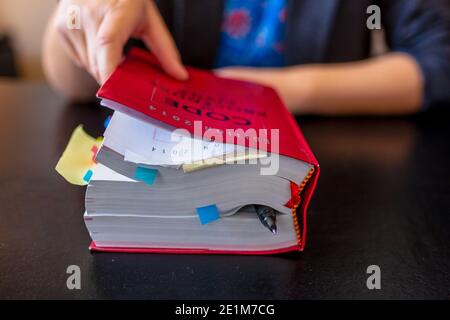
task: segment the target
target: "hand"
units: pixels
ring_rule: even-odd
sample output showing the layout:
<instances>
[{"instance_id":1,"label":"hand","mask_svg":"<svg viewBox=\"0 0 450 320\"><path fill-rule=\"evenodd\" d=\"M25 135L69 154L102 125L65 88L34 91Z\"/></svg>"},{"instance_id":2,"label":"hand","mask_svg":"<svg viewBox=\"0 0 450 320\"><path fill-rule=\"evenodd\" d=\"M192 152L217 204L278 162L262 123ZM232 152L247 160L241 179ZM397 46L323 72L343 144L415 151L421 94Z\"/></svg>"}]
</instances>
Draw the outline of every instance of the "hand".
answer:
<instances>
[{"instance_id":1,"label":"hand","mask_svg":"<svg viewBox=\"0 0 450 320\"><path fill-rule=\"evenodd\" d=\"M291 112L299 113L306 112L309 103L308 100L312 92L315 78L314 68L310 67L297 66L286 68L262 68L240 67L230 67L214 70L218 76L257 83L271 87L277 91L283 101Z\"/></svg>"},{"instance_id":2,"label":"hand","mask_svg":"<svg viewBox=\"0 0 450 320\"><path fill-rule=\"evenodd\" d=\"M184 80L189 77L181 62L178 50L156 6L152 0L60 0L54 21L55 25L61 36L63 44L72 61L84 68L101 84L108 78L121 61L124 46L130 37L140 38L155 55L167 73L177 79ZM80 7L81 29L76 29L67 28L68 10L73 5Z\"/></svg>"}]
</instances>

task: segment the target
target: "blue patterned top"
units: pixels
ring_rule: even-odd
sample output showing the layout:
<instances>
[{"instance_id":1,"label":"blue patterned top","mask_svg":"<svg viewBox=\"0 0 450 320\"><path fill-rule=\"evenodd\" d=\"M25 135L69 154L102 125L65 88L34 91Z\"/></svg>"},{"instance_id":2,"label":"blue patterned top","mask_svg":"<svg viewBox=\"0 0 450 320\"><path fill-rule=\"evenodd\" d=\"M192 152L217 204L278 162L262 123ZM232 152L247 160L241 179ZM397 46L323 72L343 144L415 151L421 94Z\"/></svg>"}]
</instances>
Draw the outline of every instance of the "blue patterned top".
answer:
<instances>
[{"instance_id":1,"label":"blue patterned top","mask_svg":"<svg viewBox=\"0 0 450 320\"><path fill-rule=\"evenodd\" d=\"M231 66L273 67L284 66L283 44L285 28L286 0L227 0L226 2L219 50L216 62L216 68Z\"/></svg>"}]
</instances>

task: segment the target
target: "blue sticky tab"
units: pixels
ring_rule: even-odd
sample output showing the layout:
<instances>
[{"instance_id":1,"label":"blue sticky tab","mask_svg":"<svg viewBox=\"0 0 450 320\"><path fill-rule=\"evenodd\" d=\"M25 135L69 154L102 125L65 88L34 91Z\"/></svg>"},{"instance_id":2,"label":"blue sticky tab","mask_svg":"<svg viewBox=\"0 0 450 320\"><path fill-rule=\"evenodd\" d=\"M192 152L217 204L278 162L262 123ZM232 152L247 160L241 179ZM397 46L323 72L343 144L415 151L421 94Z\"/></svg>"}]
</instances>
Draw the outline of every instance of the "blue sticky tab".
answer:
<instances>
[{"instance_id":1,"label":"blue sticky tab","mask_svg":"<svg viewBox=\"0 0 450 320\"><path fill-rule=\"evenodd\" d=\"M210 205L204 207L198 208L196 209L202 225L203 224L204 225L219 219L220 215L218 209L216 205Z\"/></svg>"},{"instance_id":2,"label":"blue sticky tab","mask_svg":"<svg viewBox=\"0 0 450 320\"><path fill-rule=\"evenodd\" d=\"M109 125L111 120L111 116L109 116L105 119L104 123L104 127L105 129L108 128Z\"/></svg>"},{"instance_id":3,"label":"blue sticky tab","mask_svg":"<svg viewBox=\"0 0 450 320\"><path fill-rule=\"evenodd\" d=\"M157 175L158 171L154 169L152 169L141 167L138 166L135 173L135 179L143 182L150 186L153 185Z\"/></svg>"},{"instance_id":4,"label":"blue sticky tab","mask_svg":"<svg viewBox=\"0 0 450 320\"><path fill-rule=\"evenodd\" d=\"M83 178L83 180L87 183L89 183L93 175L93 171L92 170L88 170Z\"/></svg>"}]
</instances>

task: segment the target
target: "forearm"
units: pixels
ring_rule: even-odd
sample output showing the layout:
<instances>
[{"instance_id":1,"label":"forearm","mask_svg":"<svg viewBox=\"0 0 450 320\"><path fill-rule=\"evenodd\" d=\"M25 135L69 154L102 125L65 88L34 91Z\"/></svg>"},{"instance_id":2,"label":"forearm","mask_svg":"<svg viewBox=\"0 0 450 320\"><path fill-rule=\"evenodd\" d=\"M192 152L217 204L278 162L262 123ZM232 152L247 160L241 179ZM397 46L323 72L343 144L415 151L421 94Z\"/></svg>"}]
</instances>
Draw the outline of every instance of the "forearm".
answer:
<instances>
[{"instance_id":1,"label":"forearm","mask_svg":"<svg viewBox=\"0 0 450 320\"><path fill-rule=\"evenodd\" d=\"M43 43L43 67L49 84L57 91L72 101L87 101L95 99L95 93L98 88L98 84L94 79L84 68L77 66L69 56L62 44L62 40L54 23L52 18L47 27Z\"/></svg>"},{"instance_id":2,"label":"forearm","mask_svg":"<svg viewBox=\"0 0 450 320\"><path fill-rule=\"evenodd\" d=\"M292 67L287 70L286 81L283 81L283 87L278 88L286 103L293 113L307 113L327 115L383 115L410 114L418 112L423 102L423 82L421 72L414 59L405 54L393 53L381 57L359 62L330 65L320 65Z\"/></svg>"}]
</instances>

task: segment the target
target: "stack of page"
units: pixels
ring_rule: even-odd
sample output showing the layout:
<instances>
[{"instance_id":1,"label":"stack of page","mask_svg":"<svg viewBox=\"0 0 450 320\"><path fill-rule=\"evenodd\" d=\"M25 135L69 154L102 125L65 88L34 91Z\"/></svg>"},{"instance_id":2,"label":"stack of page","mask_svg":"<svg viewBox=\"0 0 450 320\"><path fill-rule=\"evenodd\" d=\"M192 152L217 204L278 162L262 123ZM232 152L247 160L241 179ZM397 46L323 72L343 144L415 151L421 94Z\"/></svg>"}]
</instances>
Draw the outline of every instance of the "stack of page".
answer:
<instances>
[{"instance_id":1,"label":"stack of page","mask_svg":"<svg viewBox=\"0 0 450 320\"><path fill-rule=\"evenodd\" d=\"M219 78L206 71L189 68L190 80L180 83L164 74L149 52L137 49L131 52L100 90L98 95L102 100L102 105L115 110L95 158L97 164L90 177L85 199L86 205L85 222L92 240L91 249L100 251L259 254L303 250L306 231L306 209L318 177L319 167L296 123L274 91L269 88L244 82Z\"/></svg>"}]
</instances>

